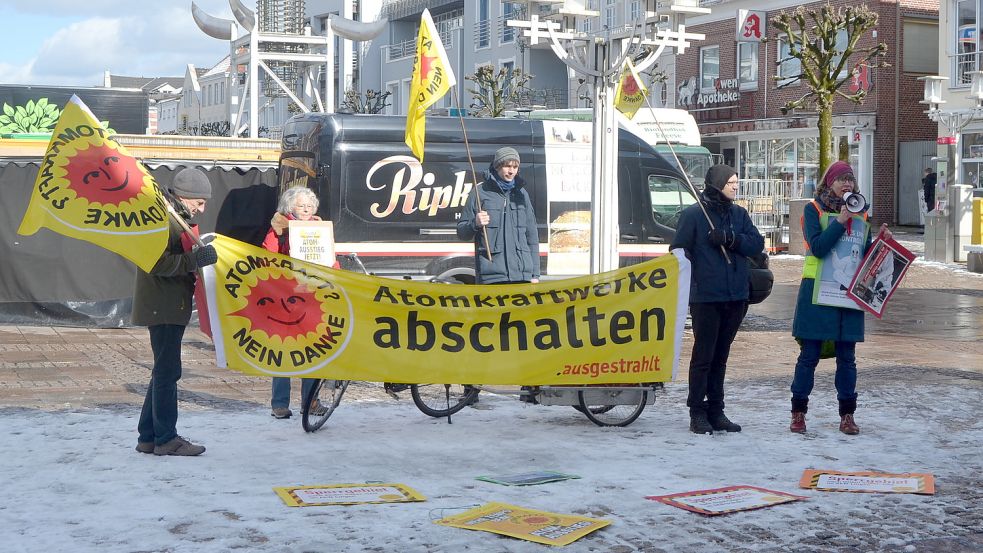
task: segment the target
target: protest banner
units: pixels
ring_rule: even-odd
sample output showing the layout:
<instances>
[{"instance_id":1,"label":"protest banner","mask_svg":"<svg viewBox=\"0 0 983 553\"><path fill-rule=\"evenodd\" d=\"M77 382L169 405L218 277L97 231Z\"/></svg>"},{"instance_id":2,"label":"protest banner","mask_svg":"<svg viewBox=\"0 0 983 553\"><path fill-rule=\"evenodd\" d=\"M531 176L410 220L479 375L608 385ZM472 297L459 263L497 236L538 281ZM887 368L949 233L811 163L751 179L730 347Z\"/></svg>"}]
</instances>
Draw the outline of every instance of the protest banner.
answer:
<instances>
[{"instance_id":1,"label":"protest banner","mask_svg":"<svg viewBox=\"0 0 983 553\"><path fill-rule=\"evenodd\" d=\"M645 498L686 510L710 516L720 515L729 513L756 509L804 499L805 497L752 486L739 485L721 488L678 493L660 496L649 496Z\"/></svg>"},{"instance_id":2,"label":"protest banner","mask_svg":"<svg viewBox=\"0 0 983 553\"><path fill-rule=\"evenodd\" d=\"M880 319L886 305L914 260L916 256L893 239L887 239L882 232L877 235L854 277L846 294L861 307Z\"/></svg>"},{"instance_id":3,"label":"protest banner","mask_svg":"<svg viewBox=\"0 0 983 553\"><path fill-rule=\"evenodd\" d=\"M670 381L677 370L688 297L690 268L681 251L648 262L605 273L543 283L505 286L460 286L384 278L331 269L290 258L219 235L212 243L220 255L216 265L205 268L204 280L217 364L252 375L321 378L383 382L541 385L546 384L626 384Z\"/></svg>"},{"instance_id":4,"label":"protest banner","mask_svg":"<svg viewBox=\"0 0 983 553\"><path fill-rule=\"evenodd\" d=\"M459 514L443 518L434 522L441 525L500 534L548 545L562 546L567 545L588 534L608 525L609 521L573 515L560 514L523 508L518 506L492 502Z\"/></svg>"},{"instance_id":5,"label":"protest banner","mask_svg":"<svg viewBox=\"0 0 983 553\"><path fill-rule=\"evenodd\" d=\"M386 503L419 502L427 500L419 492L402 484L394 483L367 483L365 484L343 484L285 487L277 487L273 488L279 497L289 506L295 507L366 504Z\"/></svg>"},{"instance_id":6,"label":"protest banner","mask_svg":"<svg viewBox=\"0 0 983 553\"><path fill-rule=\"evenodd\" d=\"M60 115L39 170L30 201L17 232L22 235L34 235L42 226L65 236L89 242L116 253L129 260L145 271L151 271L167 244L169 219L168 206L155 181L146 168L117 143L78 97L73 95Z\"/></svg>"},{"instance_id":7,"label":"protest banner","mask_svg":"<svg viewBox=\"0 0 983 553\"><path fill-rule=\"evenodd\" d=\"M927 473L908 473L898 474L871 472L845 472L811 469L806 469L799 483L800 488L814 489L822 491L835 491L877 493L905 493L935 495L934 476Z\"/></svg>"}]
</instances>

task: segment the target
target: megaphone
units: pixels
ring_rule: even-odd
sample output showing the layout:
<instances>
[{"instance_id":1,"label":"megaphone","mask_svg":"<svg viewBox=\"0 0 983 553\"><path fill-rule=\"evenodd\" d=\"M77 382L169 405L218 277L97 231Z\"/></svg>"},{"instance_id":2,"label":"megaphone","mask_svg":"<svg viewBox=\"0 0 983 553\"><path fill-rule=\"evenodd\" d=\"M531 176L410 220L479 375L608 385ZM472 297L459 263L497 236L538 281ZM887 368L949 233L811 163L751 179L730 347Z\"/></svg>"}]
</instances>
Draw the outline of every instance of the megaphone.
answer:
<instances>
[{"instance_id":1,"label":"megaphone","mask_svg":"<svg viewBox=\"0 0 983 553\"><path fill-rule=\"evenodd\" d=\"M861 213L867 210L869 206L864 196L859 193L851 193L849 192L844 194L843 199L848 211L852 213Z\"/></svg>"}]
</instances>

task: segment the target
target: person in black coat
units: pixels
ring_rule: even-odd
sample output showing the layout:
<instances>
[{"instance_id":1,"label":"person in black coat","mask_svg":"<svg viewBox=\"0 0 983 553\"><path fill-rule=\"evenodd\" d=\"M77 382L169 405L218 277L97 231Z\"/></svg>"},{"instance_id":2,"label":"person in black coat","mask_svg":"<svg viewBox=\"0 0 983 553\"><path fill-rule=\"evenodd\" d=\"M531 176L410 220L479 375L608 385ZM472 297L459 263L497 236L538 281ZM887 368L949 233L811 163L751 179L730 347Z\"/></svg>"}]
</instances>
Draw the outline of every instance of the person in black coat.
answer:
<instances>
[{"instance_id":1,"label":"person in black coat","mask_svg":"<svg viewBox=\"0 0 983 553\"><path fill-rule=\"evenodd\" d=\"M687 403L690 413L690 431L700 434L711 434L715 431L740 432L741 426L729 420L724 413L724 380L730 348L747 310L749 295L749 257L762 253L765 241L745 209L734 204L738 189L738 177L732 168L722 164L711 167L707 172L704 191L700 196L700 204L691 205L682 212L671 248L683 248L692 264L690 304L694 342L689 370L689 392Z\"/></svg>"},{"instance_id":2,"label":"person in black coat","mask_svg":"<svg viewBox=\"0 0 983 553\"><path fill-rule=\"evenodd\" d=\"M937 182L937 174L929 167L924 170L925 177L922 179L924 199L927 212L932 212L935 208L935 194Z\"/></svg>"}]
</instances>

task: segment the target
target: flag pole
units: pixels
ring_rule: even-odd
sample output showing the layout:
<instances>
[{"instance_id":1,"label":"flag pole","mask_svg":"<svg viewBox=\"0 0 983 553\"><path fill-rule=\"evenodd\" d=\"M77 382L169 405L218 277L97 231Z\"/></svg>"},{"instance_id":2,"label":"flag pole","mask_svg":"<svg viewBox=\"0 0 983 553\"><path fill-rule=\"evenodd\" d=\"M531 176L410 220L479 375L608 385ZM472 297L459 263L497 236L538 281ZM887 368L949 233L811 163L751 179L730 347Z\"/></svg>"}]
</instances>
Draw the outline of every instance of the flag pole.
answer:
<instances>
[{"instance_id":1,"label":"flag pole","mask_svg":"<svg viewBox=\"0 0 983 553\"><path fill-rule=\"evenodd\" d=\"M647 94L643 96L652 116L652 118L666 143L671 154L691 191L697 199L697 203L706 219L711 230L716 229L705 207L700 199L700 195L691 181L689 176L677 155L668 137L662 127L655 113ZM731 264L731 259L723 245L719 245L720 249L728 264Z\"/></svg>"},{"instance_id":2,"label":"flag pole","mask_svg":"<svg viewBox=\"0 0 983 553\"><path fill-rule=\"evenodd\" d=\"M482 211L479 187L482 181L479 180L474 165L466 130L462 112L457 94L452 94L453 100L457 110L458 118L460 123L468 161L472 174L474 184L472 189L475 195L476 207L478 211ZM489 261L492 261L490 245L486 225L482 225L482 232L486 250L486 255Z\"/></svg>"}]
</instances>

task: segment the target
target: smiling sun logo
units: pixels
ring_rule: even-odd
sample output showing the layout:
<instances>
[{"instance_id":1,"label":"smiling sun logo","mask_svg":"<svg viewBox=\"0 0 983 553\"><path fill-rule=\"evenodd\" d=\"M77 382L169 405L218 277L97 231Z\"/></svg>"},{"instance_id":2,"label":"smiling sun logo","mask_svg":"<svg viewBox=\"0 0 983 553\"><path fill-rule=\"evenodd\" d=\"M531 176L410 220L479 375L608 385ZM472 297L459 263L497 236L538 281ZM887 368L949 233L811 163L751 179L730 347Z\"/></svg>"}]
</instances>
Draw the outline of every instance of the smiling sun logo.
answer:
<instances>
[{"instance_id":1,"label":"smiling sun logo","mask_svg":"<svg viewBox=\"0 0 983 553\"><path fill-rule=\"evenodd\" d=\"M69 186L79 198L83 198L89 202L107 205L119 205L132 200L140 194L145 184L144 180L148 175L139 163L133 157L122 154L106 142L97 145L92 143L88 148L79 150L67 160L66 170Z\"/></svg>"},{"instance_id":2,"label":"smiling sun logo","mask_svg":"<svg viewBox=\"0 0 983 553\"><path fill-rule=\"evenodd\" d=\"M291 271L269 267L256 269L255 284L237 290L239 307L228 314L237 321L232 343L238 356L260 371L270 374L300 375L322 367L344 350L351 333L351 307L346 295L336 284L316 276L309 276Z\"/></svg>"}]
</instances>

